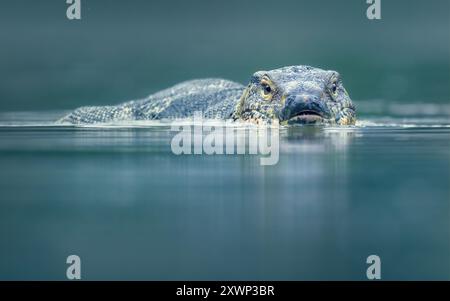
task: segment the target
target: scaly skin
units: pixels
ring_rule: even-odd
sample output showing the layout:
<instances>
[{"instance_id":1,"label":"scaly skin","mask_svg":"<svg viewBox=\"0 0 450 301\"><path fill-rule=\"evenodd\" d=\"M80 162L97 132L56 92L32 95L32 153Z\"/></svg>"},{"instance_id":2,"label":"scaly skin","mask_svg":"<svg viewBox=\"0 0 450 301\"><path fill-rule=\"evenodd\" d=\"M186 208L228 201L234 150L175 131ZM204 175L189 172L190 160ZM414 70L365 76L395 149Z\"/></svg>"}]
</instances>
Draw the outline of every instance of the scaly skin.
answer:
<instances>
[{"instance_id":1,"label":"scaly skin","mask_svg":"<svg viewBox=\"0 0 450 301\"><path fill-rule=\"evenodd\" d=\"M291 66L268 71L259 71L254 74L246 88L238 83L222 79L203 79L184 82L149 96L144 99L131 101L114 106L84 107L78 109L59 120L58 123L79 124L110 123L119 121L140 120L154 120L188 118L193 116L195 112L202 111L204 118L213 119L229 119L259 123L270 123L276 120L283 124L322 124L353 125L356 119L355 109L350 98L343 85L338 73L334 71L328 71L307 66Z\"/></svg>"}]
</instances>

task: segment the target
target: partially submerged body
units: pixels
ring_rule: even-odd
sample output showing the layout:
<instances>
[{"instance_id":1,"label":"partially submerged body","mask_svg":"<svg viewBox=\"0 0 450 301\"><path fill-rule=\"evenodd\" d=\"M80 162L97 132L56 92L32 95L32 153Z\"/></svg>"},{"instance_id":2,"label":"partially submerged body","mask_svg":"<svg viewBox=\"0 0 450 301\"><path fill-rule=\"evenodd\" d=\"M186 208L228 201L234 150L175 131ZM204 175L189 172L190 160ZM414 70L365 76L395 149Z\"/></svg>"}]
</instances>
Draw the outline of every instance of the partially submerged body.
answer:
<instances>
[{"instance_id":1,"label":"partially submerged body","mask_svg":"<svg viewBox=\"0 0 450 301\"><path fill-rule=\"evenodd\" d=\"M255 73L246 87L238 83L222 79L203 79L184 82L151 95L144 99L136 100L113 106L82 107L69 114L58 121L59 123L82 124L107 123L119 121L138 120L152 120L188 118L193 116L195 112L202 112L204 118L225 120L229 119L245 121L256 123L270 123L276 120L283 124L326 124L349 125L354 124L356 119L354 106L342 83L338 73L334 71L328 71L307 66L291 66L269 71L260 71Z\"/></svg>"}]
</instances>

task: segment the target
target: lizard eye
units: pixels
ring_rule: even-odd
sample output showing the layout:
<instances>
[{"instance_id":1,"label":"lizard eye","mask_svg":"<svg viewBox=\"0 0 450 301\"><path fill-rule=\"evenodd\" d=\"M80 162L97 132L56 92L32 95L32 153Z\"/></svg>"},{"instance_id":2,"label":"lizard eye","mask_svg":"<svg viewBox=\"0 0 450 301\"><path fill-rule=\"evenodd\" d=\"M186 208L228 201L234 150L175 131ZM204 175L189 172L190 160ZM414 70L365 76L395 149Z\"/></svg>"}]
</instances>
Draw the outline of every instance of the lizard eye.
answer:
<instances>
[{"instance_id":1,"label":"lizard eye","mask_svg":"<svg viewBox=\"0 0 450 301\"><path fill-rule=\"evenodd\" d=\"M269 101L271 101L275 91L273 84L269 78L265 77L263 77L260 82L261 92L261 94L264 100Z\"/></svg>"},{"instance_id":2,"label":"lizard eye","mask_svg":"<svg viewBox=\"0 0 450 301\"><path fill-rule=\"evenodd\" d=\"M337 85L338 84L334 83L332 85L332 92L335 93L336 93L337 89Z\"/></svg>"},{"instance_id":3,"label":"lizard eye","mask_svg":"<svg viewBox=\"0 0 450 301\"><path fill-rule=\"evenodd\" d=\"M329 89L330 89L332 95L335 96L337 95L338 87L338 82L336 81L332 83Z\"/></svg>"},{"instance_id":4,"label":"lizard eye","mask_svg":"<svg viewBox=\"0 0 450 301\"><path fill-rule=\"evenodd\" d=\"M271 93L272 92L272 88L267 83L263 83L262 86L264 94L266 94L266 95Z\"/></svg>"}]
</instances>

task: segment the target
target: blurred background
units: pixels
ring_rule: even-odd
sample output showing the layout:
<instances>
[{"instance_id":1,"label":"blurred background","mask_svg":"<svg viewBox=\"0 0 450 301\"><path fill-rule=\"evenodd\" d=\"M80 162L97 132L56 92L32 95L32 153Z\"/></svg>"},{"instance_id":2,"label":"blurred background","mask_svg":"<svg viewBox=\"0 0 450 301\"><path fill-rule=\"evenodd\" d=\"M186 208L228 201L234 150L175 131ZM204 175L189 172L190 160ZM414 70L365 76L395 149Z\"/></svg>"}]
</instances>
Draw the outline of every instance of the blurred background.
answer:
<instances>
[{"instance_id":1,"label":"blurred background","mask_svg":"<svg viewBox=\"0 0 450 301\"><path fill-rule=\"evenodd\" d=\"M415 0L396 0L382 1L382 19L371 21L366 18L366 0L339 1L331 0L304 1L296 0L272 1L202 0L180 1L173 0L143 1L82 0L82 21L69 21L66 17L67 5L64 0L36 1L10 1L0 0L0 111L47 110L70 109L81 105L110 104L142 97L183 80L206 77L222 77L245 83L253 72L287 65L306 64L339 71L352 98L369 108L366 104L385 102L406 103L447 103L450 99L450 2L446 0L423 1Z\"/></svg>"},{"instance_id":2,"label":"blurred background","mask_svg":"<svg viewBox=\"0 0 450 301\"><path fill-rule=\"evenodd\" d=\"M377 253L382 259L382 280L450 280L450 0L382 0L382 20L372 22L366 18L367 0L203 1L144 1L82 0L82 21L69 21L66 17L67 1L0 0L0 280L66 280L66 256L77 253L82 259L83 280L225 280L366 280L366 256ZM298 127L281 130L279 164L261 167L257 156L175 156L170 147L174 133L167 127L95 128L55 126L53 121L62 116L61 111L84 105L112 104L142 97L190 78L221 77L245 83L254 71L301 64L338 70L358 108L359 125L347 128Z\"/></svg>"}]
</instances>

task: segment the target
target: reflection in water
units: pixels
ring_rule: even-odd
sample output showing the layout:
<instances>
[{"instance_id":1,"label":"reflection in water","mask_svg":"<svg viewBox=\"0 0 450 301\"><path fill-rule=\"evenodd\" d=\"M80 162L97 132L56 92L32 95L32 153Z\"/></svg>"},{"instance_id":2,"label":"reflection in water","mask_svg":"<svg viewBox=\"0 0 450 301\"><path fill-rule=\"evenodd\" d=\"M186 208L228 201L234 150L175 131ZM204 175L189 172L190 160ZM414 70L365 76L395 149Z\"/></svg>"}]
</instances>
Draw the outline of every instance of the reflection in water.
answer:
<instances>
[{"instance_id":1,"label":"reflection in water","mask_svg":"<svg viewBox=\"0 0 450 301\"><path fill-rule=\"evenodd\" d=\"M450 178L450 129L443 127L363 127L337 128L303 127L282 128L280 134L280 157L277 165L261 167L258 155L173 155L169 145L175 133L167 126L143 126L130 128L0 127L0 195L0 279L64 279L65 258L70 254L78 254L82 259L85 279L365 279L365 260L369 254L379 254L384 264L383 279L450 279L450 211L448 182Z\"/></svg>"}]
</instances>

